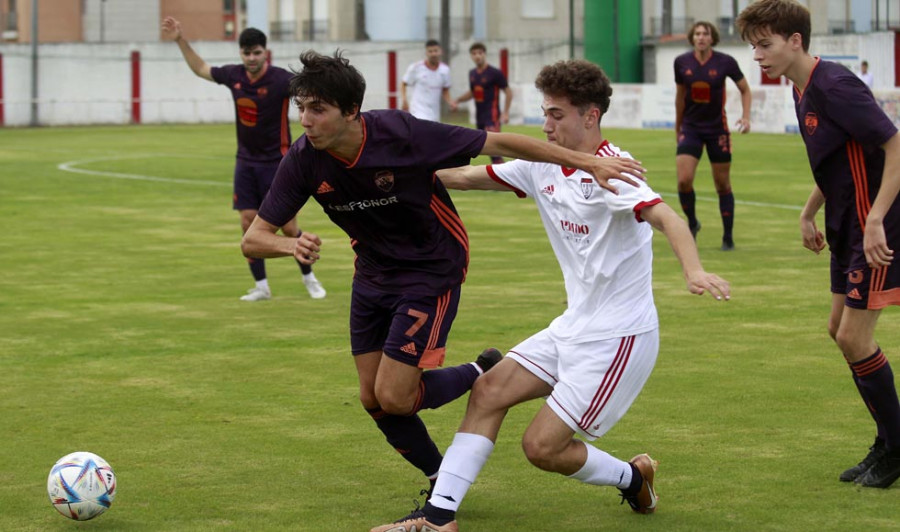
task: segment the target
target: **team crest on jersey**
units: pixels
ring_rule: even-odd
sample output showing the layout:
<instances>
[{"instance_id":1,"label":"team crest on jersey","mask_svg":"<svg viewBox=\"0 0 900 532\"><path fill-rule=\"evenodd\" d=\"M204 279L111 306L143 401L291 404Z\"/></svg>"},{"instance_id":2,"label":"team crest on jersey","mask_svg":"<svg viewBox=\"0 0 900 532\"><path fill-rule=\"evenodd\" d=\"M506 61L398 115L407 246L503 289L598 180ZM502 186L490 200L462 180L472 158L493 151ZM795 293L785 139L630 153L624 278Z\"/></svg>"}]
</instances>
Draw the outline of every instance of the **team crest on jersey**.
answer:
<instances>
[{"instance_id":1,"label":"team crest on jersey","mask_svg":"<svg viewBox=\"0 0 900 532\"><path fill-rule=\"evenodd\" d=\"M233 87L236 90L240 90L241 88L241 84L242 83L238 82L234 84Z\"/></svg>"},{"instance_id":2,"label":"team crest on jersey","mask_svg":"<svg viewBox=\"0 0 900 532\"><path fill-rule=\"evenodd\" d=\"M805 116L804 121L804 125L809 136L813 135L818 125L818 119L816 113L812 112L808 112Z\"/></svg>"},{"instance_id":3,"label":"team crest on jersey","mask_svg":"<svg viewBox=\"0 0 900 532\"><path fill-rule=\"evenodd\" d=\"M376 173L374 177L375 185L381 190L385 192L389 192L393 188L394 182L394 175L392 171L388 170L384 170Z\"/></svg>"},{"instance_id":4,"label":"team crest on jersey","mask_svg":"<svg viewBox=\"0 0 900 532\"><path fill-rule=\"evenodd\" d=\"M581 178L581 187L583 195L585 199L589 199L594 189L594 182L593 178Z\"/></svg>"},{"instance_id":5,"label":"team crest on jersey","mask_svg":"<svg viewBox=\"0 0 900 532\"><path fill-rule=\"evenodd\" d=\"M262 97L266 96L268 92L268 90L266 87L262 87L258 89L257 94Z\"/></svg>"},{"instance_id":6,"label":"team crest on jersey","mask_svg":"<svg viewBox=\"0 0 900 532\"><path fill-rule=\"evenodd\" d=\"M688 76L692 76L693 74L692 69L688 68L685 72L685 75Z\"/></svg>"},{"instance_id":7,"label":"team crest on jersey","mask_svg":"<svg viewBox=\"0 0 900 532\"><path fill-rule=\"evenodd\" d=\"M710 69L709 72L708 71L710 77L716 77L717 75L717 70L715 69Z\"/></svg>"}]
</instances>

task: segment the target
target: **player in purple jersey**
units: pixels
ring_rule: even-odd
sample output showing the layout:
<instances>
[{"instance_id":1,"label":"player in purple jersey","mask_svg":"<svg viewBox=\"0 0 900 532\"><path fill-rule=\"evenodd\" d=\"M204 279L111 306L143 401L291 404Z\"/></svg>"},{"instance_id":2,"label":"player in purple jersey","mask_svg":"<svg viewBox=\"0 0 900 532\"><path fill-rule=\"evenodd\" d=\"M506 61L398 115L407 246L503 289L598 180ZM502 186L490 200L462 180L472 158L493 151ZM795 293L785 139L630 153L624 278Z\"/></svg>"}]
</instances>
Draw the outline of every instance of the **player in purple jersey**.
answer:
<instances>
[{"instance_id":1,"label":"player in purple jersey","mask_svg":"<svg viewBox=\"0 0 900 532\"><path fill-rule=\"evenodd\" d=\"M246 256L265 258L290 255L309 265L320 259L322 241L316 234L304 232L297 239L277 234L278 228L313 198L333 222L347 233L356 256L350 315L351 350L359 377L361 402L390 443L404 458L433 480L443 459L417 412L422 409L438 407L467 392L477 377L501 358L496 350L485 351L476 363L434 370L444 361L446 339L456 311L468 261L467 233L443 185L434 176L435 170L463 165L480 154L499 155L552 162L589 170L602 188L616 190L606 181L625 172L640 176L644 171L638 162L616 158L600 159L519 135L487 132L418 119L401 110L360 112L366 80L338 51L332 58L309 50L299 57L304 67L291 81L291 94L298 107L305 134L295 142L281 164L270 191L242 242Z\"/></svg>"},{"instance_id":2,"label":"player in purple jersey","mask_svg":"<svg viewBox=\"0 0 900 532\"><path fill-rule=\"evenodd\" d=\"M730 180L732 145L725 109L726 78L731 78L740 90L743 114L736 124L742 134L750 131L751 93L749 85L733 57L712 50L719 41L718 30L711 23L702 21L694 24L687 36L693 50L677 57L674 63L676 90L676 123L677 149L676 162L679 199L695 238L701 226L695 212L696 197L693 186L696 170L705 145L710 162L716 191L719 197L719 209L723 225L722 250L728 251L734 249L733 228L735 202Z\"/></svg>"},{"instance_id":3,"label":"player in purple jersey","mask_svg":"<svg viewBox=\"0 0 900 532\"><path fill-rule=\"evenodd\" d=\"M476 127L483 130L499 132L501 125L509 123L509 112L513 94L505 76L502 71L488 64L486 60L486 46L479 41L470 46L470 56L476 67L469 71L469 84L470 90L453 101L450 109L455 110L460 103L474 98L476 113ZM500 113L500 93L502 89L504 96L504 110ZM498 164L503 162L502 157L493 157L491 163Z\"/></svg>"},{"instance_id":4,"label":"player in purple jersey","mask_svg":"<svg viewBox=\"0 0 900 532\"><path fill-rule=\"evenodd\" d=\"M887 488L900 476L900 409L891 366L875 340L874 333L881 310L888 305L900 305L900 266L894 260L894 250L900 247L900 202L896 201L900 184L900 135L878 105L868 87L845 67L812 56L808 53L811 23L809 10L793 0L760 0L744 10L736 20L743 39L753 45L754 57L768 77L775 79L783 75L793 82L797 117L816 184L801 214L800 227L804 246L817 254L828 245L830 252L832 306L827 329L848 362L855 385L877 426L877 437L863 461L839 475L841 481L854 481L861 486ZM825 205L825 235L816 228L815 215Z\"/></svg>"},{"instance_id":5,"label":"player in purple jersey","mask_svg":"<svg viewBox=\"0 0 900 532\"><path fill-rule=\"evenodd\" d=\"M291 141L288 114L290 99L288 92L291 75L289 71L267 64L266 41L265 33L249 27L238 36L242 64L211 67L193 49L183 35L179 21L167 16L162 23L162 33L177 43L185 60L193 72L199 77L229 87L235 103L237 142L238 146L234 176L233 209L239 210L242 232L246 232L270 186L281 159L288 149ZM239 299L245 301L255 301L271 299L271 291L267 278L264 259L247 259L256 285ZM326 292L312 271L311 265L298 262L305 287L312 298L319 299L326 297ZM285 235L296 237L300 233L294 217L280 227Z\"/></svg>"}]
</instances>

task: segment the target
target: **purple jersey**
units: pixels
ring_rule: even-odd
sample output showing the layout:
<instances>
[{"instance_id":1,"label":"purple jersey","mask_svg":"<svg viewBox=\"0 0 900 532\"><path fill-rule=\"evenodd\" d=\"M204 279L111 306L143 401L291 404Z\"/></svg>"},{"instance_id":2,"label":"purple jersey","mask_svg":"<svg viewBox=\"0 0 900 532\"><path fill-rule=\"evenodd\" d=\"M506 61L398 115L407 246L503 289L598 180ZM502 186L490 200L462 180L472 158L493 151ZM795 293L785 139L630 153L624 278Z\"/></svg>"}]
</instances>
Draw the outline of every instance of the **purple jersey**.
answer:
<instances>
[{"instance_id":1,"label":"purple jersey","mask_svg":"<svg viewBox=\"0 0 900 532\"><path fill-rule=\"evenodd\" d=\"M507 79L500 70L487 64L484 70L480 71L476 68L469 71L469 83L476 109L476 121L478 128L482 129L486 126L499 125L500 120L499 101L499 92L508 87Z\"/></svg>"},{"instance_id":2,"label":"purple jersey","mask_svg":"<svg viewBox=\"0 0 900 532\"><path fill-rule=\"evenodd\" d=\"M250 162L262 162L279 161L287 151L291 141L288 114L290 100L289 85L292 74L286 70L269 65L263 76L254 82L249 79L243 65L226 65L211 68L211 75L217 83L227 86L231 91L235 104L237 140L237 158Z\"/></svg>"},{"instance_id":3,"label":"purple jersey","mask_svg":"<svg viewBox=\"0 0 900 532\"><path fill-rule=\"evenodd\" d=\"M795 87L793 92L800 132L805 143L815 181L826 199L825 208L826 237L831 250L844 265L852 246L861 248L865 220L881 184L885 155L881 146L897 133L897 129L882 110L867 87L856 75L837 63L819 60L813 70L806 88L802 95ZM895 202L885 219L885 227L891 220L900 221L900 202Z\"/></svg>"},{"instance_id":4,"label":"purple jersey","mask_svg":"<svg viewBox=\"0 0 900 532\"><path fill-rule=\"evenodd\" d=\"M734 58L726 54L713 51L711 56L703 63L698 60L693 51L678 56L674 61L675 80L677 84L686 86L682 127L709 132L728 131L728 125L725 113L726 78L730 77L736 83L745 78Z\"/></svg>"},{"instance_id":5,"label":"purple jersey","mask_svg":"<svg viewBox=\"0 0 900 532\"><path fill-rule=\"evenodd\" d=\"M354 161L343 160L326 151L313 148L304 134L295 142L281 163L270 191L259 210L259 217L276 226L281 226L293 217L310 197L314 197L332 221L348 234L357 257L355 280L386 291L427 295L441 294L463 281L468 262L468 241L466 231L444 186L433 174L436 170L464 165L479 154L486 140L484 131L417 119L408 113L393 109L360 113L364 136L362 146Z\"/></svg>"}]
</instances>

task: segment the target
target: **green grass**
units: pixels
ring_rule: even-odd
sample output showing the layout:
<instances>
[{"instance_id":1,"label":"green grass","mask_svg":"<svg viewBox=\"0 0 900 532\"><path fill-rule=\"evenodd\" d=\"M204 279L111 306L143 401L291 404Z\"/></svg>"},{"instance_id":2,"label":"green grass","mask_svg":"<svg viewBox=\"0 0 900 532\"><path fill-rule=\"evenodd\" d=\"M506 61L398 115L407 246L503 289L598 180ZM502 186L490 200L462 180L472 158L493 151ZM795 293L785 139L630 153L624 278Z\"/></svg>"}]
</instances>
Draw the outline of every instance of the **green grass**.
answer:
<instances>
[{"instance_id":1,"label":"green grass","mask_svg":"<svg viewBox=\"0 0 900 532\"><path fill-rule=\"evenodd\" d=\"M0 210L4 219L0 250L0 442L0 530L13 531L363 530L406 513L423 480L390 449L360 406L347 332L352 255L346 238L312 203L299 215L300 226L324 237L324 251L316 272L330 293L324 301L307 298L294 263L286 259L267 262L275 299L254 305L237 299L253 283L239 249L239 218L229 207L234 145L233 125L22 129L0 129ZM813 183L799 136L753 134L735 137L734 189L738 203L734 253L719 252L720 224L707 162L702 161L696 183L703 228L697 242L706 268L732 281L733 300L724 304L689 294L664 237L655 238L655 294L661 322L661 351L655 372L626 417L596 445L623 459L647 450L660 461L658 514L642 517L619 505L616 489L587 486L531 467L520 452L519 439L540 401L512 409L493 456L461 508L460 523L465 532L520 530L884 530L896 527L898 490L864 490L837 482L838 473L862 457L875 432L843 361L824 330L829 306L827 258L802 249L796 219ZM453 193L471 237L471 267L449 346L448 365L466 361L488 344L506 349L542 328L565 308L561 276L532 203L496 193ZM99 453L116 469L120 492L111 510L93 522L73 523L56 514L45 496L45 477L56 458L78 449ZM667 131L609 131L606 136L644 162L650 184L676 208L673 135ZM465 408L465 400L422 414L440 447L447 447ZM883 314L877 338L889 356L900 353L896 307ZM89 160L76 166L93 174L64 173L57 164ZM164 179L154 181L123 178L123 173ZM507 128L539 136L539 128Z\"/></svg>"}]
</instances>

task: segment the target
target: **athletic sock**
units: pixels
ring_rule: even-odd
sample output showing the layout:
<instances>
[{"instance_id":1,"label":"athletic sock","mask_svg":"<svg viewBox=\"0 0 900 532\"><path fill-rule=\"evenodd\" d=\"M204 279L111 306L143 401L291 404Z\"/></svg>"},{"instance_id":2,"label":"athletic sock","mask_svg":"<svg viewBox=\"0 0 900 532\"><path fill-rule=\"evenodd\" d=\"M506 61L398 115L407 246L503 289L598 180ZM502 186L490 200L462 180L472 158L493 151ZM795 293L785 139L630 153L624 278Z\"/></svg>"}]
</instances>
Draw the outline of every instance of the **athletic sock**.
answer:
<instances>
[{"instance_id":1,"label":"athletic sock","mask_svg":"<svg viewBox=\"0 0 900 532\"><path fill-rule=\"evenodd\" d=\"M248 258L247 260L250 269L253 276L254 280L258 281L265 280L267 276L266 277L265 259L258 259Z\"/></svg>"},{"instance_id":2,"label":"athletic sock","mask_svg":"<svg viewBox=\"0 0 900 532\"><path fill-rule=\"evenodd\" d=\"M300 268L301 271L304 276L308 275L312 273L312 269L311 265L302 264L300 261L295 259L295 260Z\"/></svg>"},{"instance_id":3,"label":"athletic sock","mask_svg":"<svg viewBox=\"0 0 900 532\"><path fill-rule=\"evenodd\" d=\"M895 449L900 448L900 404L895 387L892 369L887 359L879 347L874 354L867 358L850 365L858 380L858 387L861 391L864 400L870 408L873 416L883 429L885 444L888 449Z\"/></svg>"},{"instance_id":4,"label":"athletic sock","mask_svg":"<svg viewBox=\"0 0 900 532\"><path fill-rule=\"evenodd\" d=\"M689 192L678 192L679 201L688 221L689 227L694 228L697 224L697 220L695 212L696 195L694 189Z\"/></svg>"},{"instance_id":5,"label":"athletic sock","mask_svg":"<svg viewBox=\"0 0 900 532\"><path fill-rule=\"evenodd\" d=\"M587 450L587 456L584 466L569 477L593 485L612 485L624 490L630 487L633 477L631 464L613 457L607 453L591 445L581 442Z\"/></svg>"},{"instance_id":6,"label":"athletic sock","mask_svg":"<svg viewBox=\"0 0 900 532\"><path fill-rule=\"evenodd\" d=\"M723 238L731 240L733 237L732 233L733 231L734 214L735 202L733 192L729 190L727 193L719 195L719 208L723 226Z\"/></svg>"},{"instance_id":7,"label":"athletic sock","mask_svg":"<svg viewBox=\"0 0 900 532\"><path fill-rule=\"evenodd\" d=\"M480 435L468 433L457 433L452 442L440 467L439 475L430 499L424 510L426 515L434 524L441 525L453 520L454 516L467 492L488 459L494 448L494 444L490 439ZM437 508L446 512L435 512Z\"/></svg>"},{"instance_id":8,"label":"athletic sock","mask_svg":"<svg viewBox=\"0 0 900 532\"><path fill-rule=\"evenodd\" d=\"M387 414L380 408L366 409L375 421L377 426L385 436L387 441L412 465L422 471L425 476L430 478L437 474L442 462L442 456L429 434L422 420L417 415L407 416L400 416Z\"/></svg>"},{"instance_id":9,"label":"athletic sock","mask_svg":"<svg viewBox=\"0 0 900 532\"><path fill-rule=\"evenodd\" d=\"M268 279L264 278L255 282L256 288L266 291L270 291L269 285L267 280Z\"/></svg>"},{"instance_id":10,"label":"athletic sock","mask_svg":"<svg viewBox=\"0 0 900 532\"><path fill-rule=\"evenodd\" d=\"M876 423L877 433L876 437L883 441L885 437L885 433L884 428L874 409L865 397L865 394L860 382L859 378L853 370L852 365L850 365L851 372L853 379L858 391L866 406L874 422Z\"/></svg>"},{"instance_id":11,"label":"athletic sock","mask_svg":"<svg viewBox=\"0 0 900 532\"><path fill-rule=\"evenodd\" d=\"M423 409L430 409L437 408L456 399L470 390L474 382L480 374L480 370L471 363L457 366L431 370L423 372L418 391L416 402L412 413L418 412Z\"/></svg>"}]
</instances>

